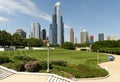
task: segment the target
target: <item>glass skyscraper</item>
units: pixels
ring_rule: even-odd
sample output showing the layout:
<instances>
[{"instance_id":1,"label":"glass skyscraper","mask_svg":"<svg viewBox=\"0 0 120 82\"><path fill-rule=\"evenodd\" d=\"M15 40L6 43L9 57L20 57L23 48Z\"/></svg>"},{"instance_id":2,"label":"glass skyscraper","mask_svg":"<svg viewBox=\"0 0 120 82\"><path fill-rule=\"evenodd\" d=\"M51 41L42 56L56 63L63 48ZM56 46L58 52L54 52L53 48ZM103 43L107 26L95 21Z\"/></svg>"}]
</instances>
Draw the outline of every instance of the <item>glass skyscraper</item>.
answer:
<instances>
[{"instance_id":1,"label":"glass skyscraper","mask_svg":"<svg viewBox=\"0 0 120 82\"><path fill-rule=\"evenodd\" d=\"M104 34L103 33L99 33L98 36L98 41L103 41L104 39Z\"/></svg>"},{"instance_id":2,"label":"glass skyscraper","mask_svg":"<svg viewBox=\"0 0 120 82\"><path fill-rule=\"evenodd\" d=\"M39 23L32 23L31 26L31 37L34 38L39 38L37 39L41 38L41 27Z\"/></svg>"},{"instance_id":3,"label":"glass skyscraper","mask_svg":"<svg viewBox=\"0 0 120 82\"><path fill-rule=\"evenodd\" d=\"M61 3L59 2L58 1L55 5L54 9L54 13L52 17L52 24L50 24L49 38L50 44L57 44L61 45L64 41L64 25L61 14L60 7Z\"/></svg>"},{"instance_id":4,"label":"glass skyscraper","mask_svg":"<svg viewBox=\"0 0 120 82\"><path fill-rule=\"evenodd\" d=\"M46 30L44 29L42 29L42 38L41 36L42 40L46 40Z\"/></svg>"}]
</instances>

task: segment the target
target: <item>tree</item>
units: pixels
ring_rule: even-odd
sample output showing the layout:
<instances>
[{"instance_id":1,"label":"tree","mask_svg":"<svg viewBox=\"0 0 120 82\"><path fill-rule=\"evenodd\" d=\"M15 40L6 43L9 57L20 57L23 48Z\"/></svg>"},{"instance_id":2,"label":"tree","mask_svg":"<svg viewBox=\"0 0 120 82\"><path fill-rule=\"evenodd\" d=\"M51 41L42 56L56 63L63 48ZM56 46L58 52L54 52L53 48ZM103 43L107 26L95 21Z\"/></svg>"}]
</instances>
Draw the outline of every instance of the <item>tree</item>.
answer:
<instances>
[{"instance_id":1,"label":"tree","mask_svg":"<svg viewBox=\"0 0 120 82\"><path fill-rule=\"evenodd\" d=\"M13 34L12 41L12 45L18 47L16 46L21 46L23 41L22 42L22 38L17 32Z\"/></svg>"},{"instance_id":2,"label":"tree","mask_svg":"<svg viewBox=\"0 0 120 82\"><path fill-rule=\"evenodd\" d=\"M12 45L11 44L11 38L12 38L10 33L9 33L4 30L2 31L0 31L0 45L3 47Z\"/></svg>"},{"instance_id":3,"label":"tree","mask_svg":"<svg viewBox=\"0 0 120 82\"><path fill-rule=\"evenodd\" d=\"M40 47L44 44L43 43L41 39L31 38L29 39L28 40L28 46L31 47Z\"/></svg>"},{"instance_id":4,"label":"tree","mask_svg":"<svg viewBox=\"0 0 120 82\"><path fill-rule=\"evenodd\" d=\"M61 47L65 49L69 49L73 50L74 49L74 45L70 42L66 42L62 44Z\"/></svg>"},{"instance_id":5,"label":"tree","mask_svg":"<svg viewBox=\"0 0 120 82\"><path fill-rule=\"evenodd\" d=\"M101 48L105 48L103 49L108 48L115 48L120 47L120 42L119 44L120 41L116 41L112 40L114 41L107 40L105 41L97 41L93 44L91 48L93 52L94 51L101 50Z\"/></svg>"}]
</instances>

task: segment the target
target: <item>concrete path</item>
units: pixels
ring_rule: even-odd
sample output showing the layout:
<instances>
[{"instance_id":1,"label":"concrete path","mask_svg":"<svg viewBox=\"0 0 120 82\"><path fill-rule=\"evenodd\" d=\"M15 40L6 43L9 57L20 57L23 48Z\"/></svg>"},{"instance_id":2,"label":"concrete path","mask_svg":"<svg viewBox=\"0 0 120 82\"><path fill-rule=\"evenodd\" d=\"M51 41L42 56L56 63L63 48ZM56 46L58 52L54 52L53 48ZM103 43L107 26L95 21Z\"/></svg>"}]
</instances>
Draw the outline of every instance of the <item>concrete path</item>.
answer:
<instances>
[{"instance_id":1,"label":"concrete path","mask_svg":"<svg viewBox=\"0 0 120 82\"><path fill-rule=\"evenodd\" d=\"M110 76L108 78L104 78L103 80L103 78L91 79L78 79L77 82L120 82L120 56L116 55L113 56L116 58L114 61L112 61L100 64L101 67L108 69Z\"/></svg>"}]
</instances>

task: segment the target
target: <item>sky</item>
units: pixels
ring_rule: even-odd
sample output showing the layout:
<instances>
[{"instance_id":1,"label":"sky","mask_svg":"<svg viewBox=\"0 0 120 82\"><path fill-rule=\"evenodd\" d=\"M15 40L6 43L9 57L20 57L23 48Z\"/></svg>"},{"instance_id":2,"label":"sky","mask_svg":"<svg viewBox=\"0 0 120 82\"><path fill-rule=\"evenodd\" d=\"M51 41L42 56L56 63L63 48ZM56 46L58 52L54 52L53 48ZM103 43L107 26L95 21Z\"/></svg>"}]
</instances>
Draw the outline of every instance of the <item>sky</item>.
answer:
<instances>
[{"instance_id":1,"label":"sky","mask_svg":"<svg viewBox=\"0 0 120 82\"><path fill-rule=\"evenodd\" d=\"M51 22L51 17L54 12L54 6L56 2L61 2L61 12L65 26L64 31L65 41L69 41L70 33L70 28L73 28L74 30L75 36L73 37L77 37L77 42L80 42L80 32L85 29L86 30L89 32L89 35L94 35L94 39L97 40L98 40L98 33L104 33L106 40L106 37L110 35L115 36L119 39L120 39L120 4L119 6L120 0L0 0L0 30L5 30L11 33L12 35L16 30L17 29L21 29L21 28L26 32L28 37L30 33L30 27L31 23L35 22L39 22L42 28L45 28L47 31L47 35L49 35L49 25Z\"/></svg>"}]
</instances>

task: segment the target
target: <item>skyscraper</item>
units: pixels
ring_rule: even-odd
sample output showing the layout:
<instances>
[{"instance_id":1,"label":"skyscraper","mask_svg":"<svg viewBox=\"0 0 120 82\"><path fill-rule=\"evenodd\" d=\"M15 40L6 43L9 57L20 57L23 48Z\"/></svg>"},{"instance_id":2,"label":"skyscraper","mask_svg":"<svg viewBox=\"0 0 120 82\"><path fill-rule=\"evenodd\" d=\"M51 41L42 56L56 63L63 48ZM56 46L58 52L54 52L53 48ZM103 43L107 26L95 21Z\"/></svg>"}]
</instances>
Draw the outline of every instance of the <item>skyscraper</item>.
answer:
<instances>
[{"instance_id":1,"label":"skyscraper","mask_svg":"<svg viewBox=\"0 0 120 82\"><path fill-rule=\"evenodd\" d=\"M49 37L50 44L57 44L61 45L64 41L64 25L61 14L60 7L61 3L59 2L58 1L55 5L54 10L55 8L54 13L52 16L52 24L50 24Z\"/></svg>"},{"instance_id":2,"label":"skyscraper","mask_svg":"<svg viewBox=\"0 0 120 82\"><path fill-rule=\"evenodd\" d=\"M77 37L75 37L75 43L79 43L77 41Z\"/></svg>"},{"instance_id":3,"label":"skyscraper","mask_svg":"<svg viewBox=\"0 0 120 82\"><path fill-rule=\"evenodd\" d=\"M92 34L90 37L90 44L93 44L94 42L94 36Z\"/></svg>"},{"instance_id":4,"label":"skyscraper","mask_svg":"<svg viewBox=\"0 0 120 82\"><path fill-rule=\"evenodd\" d=\"M31 26L31 37L34 38L39 38L37 39L41 38L41 27L39 23L32 23Z\"/></svg>"},{"instance_id":5,"label":"skyscraper","mask_svg":"<svg viewBox=\"0 0 120 82\"><path fill-rule=\"evenodd\" d=\"M74 31L72 27L70 30L70 42L73 43L74 43Z\"/></svg>"},{"instance_id":6,"label":"skyscraper","mask_svg":"<svg viewBox=\"0 0 120 82\"><path fill-rule=\"evenodd\" d=\"M16 32L22 37L26 38L26 32L25 31L21 29L17 29Z\"/></svg>"},{"instance_id":7,"label":"skyscraper","mask_svg":"<svg viewBox=\"0 0 120 82\"><path fill-rule=\"evenodd\" d=\"M42 40L46 40L46 30L44 29L42 29Z\"/></svg>"},{"instance_id":8,"label":"skyscraper","mask_svg":"<svg viewBox=\"0 0 120 82\"><path fill-rule=\"evenodd\" d=\"M104 34L103 33L99 33L98 36L98 41L103 41L104 39Z\"/></svg>"},{"instance_id":9,"label":"skyscraper","mask_svg":"<svg viewBox=\"0 0 120 82\"><path fill-rule=\"evenodd\" d=\"M89 36L87 31L85 30L84 30L80 32L80 40L81 42L79 43L83 44L84 44L84 43L89 41Z\"/></svg>"}]
</instances>

